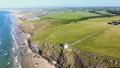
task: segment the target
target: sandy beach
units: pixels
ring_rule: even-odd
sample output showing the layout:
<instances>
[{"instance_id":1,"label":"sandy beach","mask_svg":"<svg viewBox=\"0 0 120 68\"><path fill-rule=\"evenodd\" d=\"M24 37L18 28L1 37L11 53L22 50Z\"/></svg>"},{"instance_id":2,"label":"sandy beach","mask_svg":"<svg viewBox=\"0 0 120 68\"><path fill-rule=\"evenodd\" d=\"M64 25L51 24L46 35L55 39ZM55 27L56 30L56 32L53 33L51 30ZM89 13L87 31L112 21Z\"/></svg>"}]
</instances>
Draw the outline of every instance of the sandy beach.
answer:
<instances>
[{"instance_id":1,"label":"sandy beach","mask_svg":"<svg viewBox=\"0 0 120 68\"><path fill-rule=\"evenodd\" d=\"M40 55L35 54L37 53L31 52L33 51L29 48L28 44L27 39L31 37L28 33L23 33L25 32L21 33L20 32L18 43L20 46L19 46L21 50L22 54L21 59L21 67L24 68L55 68L54 64L52 64L48 63L48 61L40 56ZM16 17L16 22L19 26L21 23L21 22L19 18L18 19L17 15L13 15Z\"/></svg>"}]
</instances>

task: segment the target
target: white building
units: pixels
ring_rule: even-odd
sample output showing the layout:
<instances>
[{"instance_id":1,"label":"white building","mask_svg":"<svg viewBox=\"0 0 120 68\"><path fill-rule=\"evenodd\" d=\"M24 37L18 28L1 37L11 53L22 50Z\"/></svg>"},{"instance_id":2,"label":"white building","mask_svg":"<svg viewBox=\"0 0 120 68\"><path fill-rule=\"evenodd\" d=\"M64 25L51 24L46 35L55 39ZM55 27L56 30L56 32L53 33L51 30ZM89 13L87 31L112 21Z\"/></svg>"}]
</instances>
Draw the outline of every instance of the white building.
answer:
<instances>
[{"instance_id":1,"label":"white building","mask_svg":"<svg viewBox=\"0 0 120 68\"><path fill-rule=\"evenodd\" d=\"M66 43L64 43L63 46L64 49L67 49L69 45Z\"/></svg>"},{"instance_id":2,"label":"white building","mask_svg":"<svg viewBox=\"0 0 120 68\"><path fill-rule=\"evenodd\" d=\"M33 25L31 25L31 29L34 30L35 28L35 26Z\"/></svg>"}]
</instances>

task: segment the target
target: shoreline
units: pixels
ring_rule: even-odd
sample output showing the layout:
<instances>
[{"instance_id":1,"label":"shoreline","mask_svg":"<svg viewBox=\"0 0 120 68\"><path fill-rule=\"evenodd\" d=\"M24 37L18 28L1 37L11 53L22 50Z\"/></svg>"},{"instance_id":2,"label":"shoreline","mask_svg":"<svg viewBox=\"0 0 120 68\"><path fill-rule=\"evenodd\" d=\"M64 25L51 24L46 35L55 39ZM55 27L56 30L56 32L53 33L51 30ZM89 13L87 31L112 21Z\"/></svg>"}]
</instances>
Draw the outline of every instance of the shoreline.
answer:
<instances>
[{"instance_id":1,"label":"shoreline","mask_svg":"<svg viewBox=\"0 0 120 68\"><path fill-rule=\"evenodd\" d=\"M10 16L11 22L12 20L11 29L11 35L12 41L11 54L12 64L13 62L12 67L15 68L21 68L21 63L19 62L20 60L20 53L19 49L20 49L18 45L18 36L19 28L18 30L17 20L13 13L11 13Z\"/></svg>"},{"instance_id":2,"label":"shoreline","mask_svg":"<svg viewBox=\"0 0 120 68\"><path fill-rule=\"evenodd\" d=\"M32 38L30 37L32 36L28 33L21 32L23 33L19 33L19 37L18 42L20 48L23 55L19 57L21 58L21 64L22 68L55 68L55 66L47 62L49 61L45 59L41 56L35 53L29 48L28 43L28 39ZM19 25L23 22L16 16L18 15L13 14L16 20L16 24L18 25L19 31L20 29Z\"/></svg>"}]
</instances>

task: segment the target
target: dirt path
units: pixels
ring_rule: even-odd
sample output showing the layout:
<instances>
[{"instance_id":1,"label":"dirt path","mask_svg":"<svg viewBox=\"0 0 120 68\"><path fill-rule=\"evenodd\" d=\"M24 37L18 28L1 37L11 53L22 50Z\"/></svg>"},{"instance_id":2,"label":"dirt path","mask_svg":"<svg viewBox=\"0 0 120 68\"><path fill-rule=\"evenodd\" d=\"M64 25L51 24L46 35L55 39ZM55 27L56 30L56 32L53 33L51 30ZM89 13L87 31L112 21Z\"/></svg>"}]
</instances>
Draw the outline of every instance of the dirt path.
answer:
<instances>
[{"instance_id":1,"label":"dirt path","mask_svg":"<svg viewBox=\"0 0 120 68\"><path fill-rule=\"evenodd\" d=\"M88 36L75 42L70 45L72 46L78 44L83 41L94 36L103 32L109 29L110 27L109 28L105 28L99 31Z\"/></svg>"}]
</instances>

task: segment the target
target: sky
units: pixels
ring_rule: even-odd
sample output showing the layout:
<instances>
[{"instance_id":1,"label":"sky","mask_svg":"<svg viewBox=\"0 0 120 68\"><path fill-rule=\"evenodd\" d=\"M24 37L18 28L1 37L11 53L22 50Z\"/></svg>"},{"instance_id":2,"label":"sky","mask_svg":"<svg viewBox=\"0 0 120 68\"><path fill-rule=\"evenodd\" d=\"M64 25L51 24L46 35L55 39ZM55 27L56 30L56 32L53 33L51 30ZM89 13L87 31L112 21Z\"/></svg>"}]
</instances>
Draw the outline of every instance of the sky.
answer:
<instances>
[{"instance_id":1,"label":"sky","mask_svg":"<svg viewBox=\"0 0 120 68\"><path fill-rule=\"evenodd\" d=\"M0 8L24 8L39 7L103 7L103 6L107 7L111 6L109 7L115 7L120 6L120 0L0 0Z\"/></svg>"}]
</instances>

